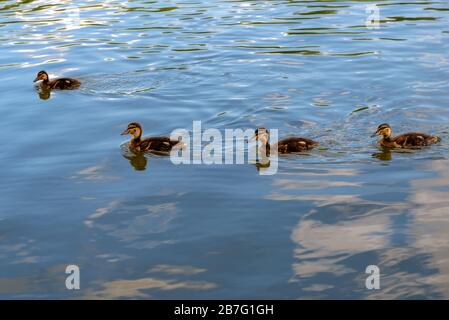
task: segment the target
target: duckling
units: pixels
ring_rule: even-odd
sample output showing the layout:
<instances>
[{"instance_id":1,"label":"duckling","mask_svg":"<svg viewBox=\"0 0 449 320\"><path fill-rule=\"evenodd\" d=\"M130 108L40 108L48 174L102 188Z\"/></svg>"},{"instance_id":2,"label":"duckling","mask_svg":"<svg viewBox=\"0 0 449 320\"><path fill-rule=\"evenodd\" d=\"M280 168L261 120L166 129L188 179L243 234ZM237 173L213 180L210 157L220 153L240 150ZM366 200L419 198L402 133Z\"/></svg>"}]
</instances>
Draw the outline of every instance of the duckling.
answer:
<instances>
[{"instance_id":1,"label":"duckling","mask_svg":"<svg viewBox=\"0 0 449 320\"><path fill-rule=\"evenodd\" d=\"M133 137L130 142L130 147L134 150L140 152L150 151L165 152L169 152L176 145L181 142L172 140L168 137L150 137L142 139L141 137L143 132L142 126L138 123L134 122L128 124L127 128L121 135L131 134Z\"/></svg>"},{"instance_id":2,"label":"duckling","mask_svg":"<svg viewBox=\"0 0 449 320\"><path fill-rule=\"evenodd\" d=\"M277 146L278 153L282 154L299 152L309 150L318 145L319 143L310 139L306 138L298 137L290 137L279 141L274 145L275 149ZM270 152L269 135L269 131L265 128L262 127L255 130L255 135L254 137L257 142L258 140L261 145L265 145L267 156Z\"/></svg>"},{"instance_id":3,"label":"duckling","mask_svg":"<svg viewBox=\"0 0 449 320\"><path fill-rule=\"evenodd\" d=\"M427 146L437 142L441 141L440 137L436 136L432 136L427 134L414 132L408 133L403 134L395 137L392 136L392 130L389 124L384 123L378 126L377 130L372 136L380 135L384 136L379 141L381 146L388 148L411 148L416 147Z\"/></svg>"},{"instance_id":4,"label":"duckling","mask_svg":"<svg viewBox=\"0 0 449 320\"><path fill-rule=\"evenodd\" d=\"M42 80L42 83L40 84L41 88L46 89L53 89L68 90L77 88L82 84L79 80L71 78L61 78L53 80L50 80L47 72L45 71L40 71L37 75L33 82L36 82Z\"/></svg>"}]
</instances>

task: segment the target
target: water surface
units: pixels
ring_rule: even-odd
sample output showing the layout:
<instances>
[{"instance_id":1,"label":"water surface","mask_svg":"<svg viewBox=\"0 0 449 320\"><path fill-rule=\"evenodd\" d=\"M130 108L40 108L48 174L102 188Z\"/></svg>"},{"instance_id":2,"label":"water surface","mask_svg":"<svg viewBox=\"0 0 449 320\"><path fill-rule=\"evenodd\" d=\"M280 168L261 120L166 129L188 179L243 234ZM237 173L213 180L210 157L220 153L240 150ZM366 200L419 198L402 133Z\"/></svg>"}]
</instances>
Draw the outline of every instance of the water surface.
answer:
<instances>
[{"instance_id":1,"label":"water surface","mask_svg":"<svg viewBox=\"0 0 449 320\"><path fill-rule=\"evenodd\" d=\"M0 107L0 262L0 297L9 299L62 298L200 298L351 299L380 298L449 298L449 137L447 96L449 67L449 1L380 1L380 29L365 28L367 1L139 1L8 1L0 1L0 84L3 89ZM262 176L255 165L173 165L166 156L125 157L120 146L125 141L119 134L131 120L143 123L146 135L168 134L175 128L191 129L193 120L201 120L204 128L278 128L281 136L292 134L307 136L321 141L321 147L308 154L281 157L277 175ZM441 135L443 143L420 151L388 153L378 149L370 134L382 122L389 122L396 132L419 130ZM84 82L80 90L38 95L31 81L42 68L54 76L74 76ZM71 292L65 288L65 266L75 264L81 268L81 290ZM373 263L381 269L381 290L370 291L365 288L365 268Z\"/></svg>"}]
</instances>

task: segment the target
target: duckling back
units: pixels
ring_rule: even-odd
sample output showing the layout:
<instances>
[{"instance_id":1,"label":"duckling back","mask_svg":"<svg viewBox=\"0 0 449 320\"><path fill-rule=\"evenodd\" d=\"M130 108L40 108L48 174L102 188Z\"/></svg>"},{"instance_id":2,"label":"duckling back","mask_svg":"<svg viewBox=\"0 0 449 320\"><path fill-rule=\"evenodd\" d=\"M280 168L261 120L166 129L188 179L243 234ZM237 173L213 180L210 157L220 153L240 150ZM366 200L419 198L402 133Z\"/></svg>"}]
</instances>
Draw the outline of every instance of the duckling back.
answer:
<instances>
[{"instance_id":1,"label":"duckling back","mask_svg":"<svg viewBox=\"0 0 449 320\"><path fill-rule=\"evenodd\" d=\"M82 84L79 80L71 78L61 78L49 82L48 85L51 89L68 90L77 88Z\"/></svg>"},{"instance_id":2,"label":"duckling back","mask_svg":"<svg viewBox=\"0 0 449 320\"><path fill-rule=\"evenodd\" d=\"M287 138L282 140L277 143L278 151L280 153L289 153L300 152L312 149L320 143L317 142L307 138L297 137L290 137L292 138Z\"/></svg>"},{"instance_id":3,"label":"duckling back","mask_svg":"<svg viewBox=\"0 0 449 320\"><path fill-rule=\"evenodd\" d=\"M398 147L405 148L426 146L437 143L441 141L441 138L437 136L432 136L427 134L415 132L410 132L412 133L401 134L403 135L398 136L393 139L394 144Z\"/></svg>"}]
</instances>

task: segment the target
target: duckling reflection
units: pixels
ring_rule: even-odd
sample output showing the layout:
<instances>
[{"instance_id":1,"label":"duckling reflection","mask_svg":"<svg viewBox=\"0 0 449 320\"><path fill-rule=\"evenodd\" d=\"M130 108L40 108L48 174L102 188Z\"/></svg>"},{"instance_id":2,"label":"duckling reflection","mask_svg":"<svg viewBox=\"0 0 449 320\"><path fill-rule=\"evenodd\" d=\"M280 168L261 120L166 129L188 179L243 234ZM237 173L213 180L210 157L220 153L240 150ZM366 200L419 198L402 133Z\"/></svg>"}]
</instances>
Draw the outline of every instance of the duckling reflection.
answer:
<instances>
[{"instance_id":1,"label":"duckling reflection","mask_svg":"<svg viewBox=\"0 0 449 320\"><path fill-rule=\"evenodd\" d=\"M271 164L270 160L269 159L266 161L261 161L257 160L254 164L258 172L262 172L270 168Z\"/></svg>"},{"instance_id":2,"label":"duckling reflection","mask_svg":"<svg viewBox=\"0 0 449 320\"><path fill-rule=\"evenodd\" d=\"M382 161L391 161L392 159L392 153L390 149L386 148L382 148L381 152L379 152L372 154L372 157Z\"/></svg>"},{"instance_id":3,"label":"duckling reflection","mask_svg":"<svg viewBox=\"0 0 449 320\"><path fill-rule=\"evenodd\" d=\"M48 100L51 96L51 89L41 88L43 87L37 87L37 92L39 96L40 99L44 100Z\"/></svg>"},{"instance_id":4,"label":"duckling reflection","mask_svg":"<svg viewBox=\"0 0 449 320\"><path fill-rule=\"evenodd\" d=\"M146 155L139 153L134 153L130 152L127 154L122 154L124 158L128 160L132 167L137 171L145 171L148 163L148 159L144 156Z\"/></svg>"},{"instance_id":5,"label":"duckling reflection","mask_svg":"<svg viewBox=\"0 0 449 320\"><path fill-rule=\"evenodd\" d=\"M394 149L383 147L381 147L380 152L379 152L372 154L372 157L378 159L382 161L389 161L393 160L393 154L399 155L402 154L412 154L416 152L418 148L402 148Z\"/></svg>"}]
</instances>

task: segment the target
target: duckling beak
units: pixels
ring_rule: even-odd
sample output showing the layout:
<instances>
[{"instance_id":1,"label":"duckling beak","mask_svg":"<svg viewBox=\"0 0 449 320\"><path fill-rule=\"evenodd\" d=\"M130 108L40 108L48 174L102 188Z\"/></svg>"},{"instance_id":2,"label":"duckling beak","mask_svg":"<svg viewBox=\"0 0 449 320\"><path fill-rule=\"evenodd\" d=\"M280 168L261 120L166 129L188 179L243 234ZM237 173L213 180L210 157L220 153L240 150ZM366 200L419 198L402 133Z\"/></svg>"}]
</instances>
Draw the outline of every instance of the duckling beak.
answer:
<instances>
[{"instance_id":1,"label":"duckling beak","mask_svg":"<svg viewBox=\"0 0 449 320\"><path fill-rule=\"evenodd\" d=\"M126 130L121 133L121 135L125 135L129 134L129 132L127 128Z\"/></svg>"},{"instance_id":2,"label":"duckling beak","mask_svg":"<svg viewBox=\"0 0 449 320\"><path fill-rule=\"evenodd\" d=\"M34 82L36 82L40 80L37 76L33 81Z\"/></svg>"},{"instance_id":3,"label":"duckling beak","mask_svg":"<svg viewBox=\"0 0 449 320\"><path fill-rule=\"evenodd\" d=\"M377 130L376 132L371 135L371 138L374 138L375 137L379 134Z\"/></svg>"}]
</instances>

